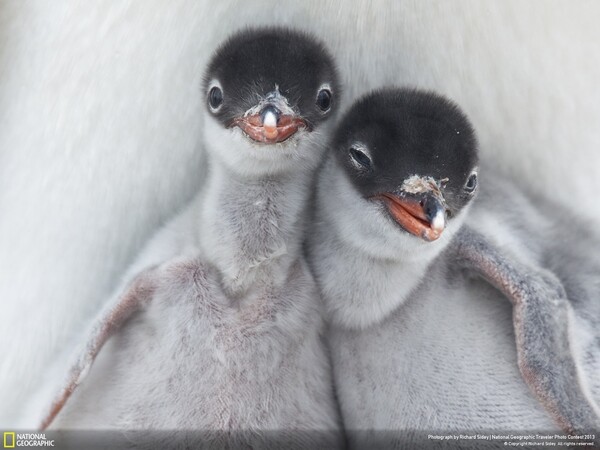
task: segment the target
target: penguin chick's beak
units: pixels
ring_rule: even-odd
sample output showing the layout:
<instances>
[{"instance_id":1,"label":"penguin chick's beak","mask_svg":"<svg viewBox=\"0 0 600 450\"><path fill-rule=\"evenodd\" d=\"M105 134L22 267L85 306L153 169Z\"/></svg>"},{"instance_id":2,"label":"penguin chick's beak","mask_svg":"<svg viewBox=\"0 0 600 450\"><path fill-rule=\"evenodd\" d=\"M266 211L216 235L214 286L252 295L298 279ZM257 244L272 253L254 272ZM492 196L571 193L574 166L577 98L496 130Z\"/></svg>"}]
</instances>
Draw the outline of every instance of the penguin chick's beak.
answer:
<instances>
[{"instance_id":1,"label":"penguin chick's beak","mask_svg":"<svg viewBox=\"0 0 600 450\"><path fill-rule=\"evenodd\" d=\"M374 199L383 200L387 207L390 214L399 225L408 232L427 241L433 241L438 239L444 230L446 222L446 209L443 200L433 193L426 193L415 195L410 197L403 193L384 193L375 196Z\"/></svg>"},{"instance_id":2,"label":"penguin chick's beak","mask_svg":"<svg viewBox=\"0 0 600 450\"><path fill-rule=\"evenodd\" d=\"M302 128L308 128L306 121L300 117L290 114L282 114L278 107L268 104L257 113L234 119L231 126L238 126L247 136L255 141L262 143L270 144L283 142L289 138Z\"/></svg>"}]
</instances>

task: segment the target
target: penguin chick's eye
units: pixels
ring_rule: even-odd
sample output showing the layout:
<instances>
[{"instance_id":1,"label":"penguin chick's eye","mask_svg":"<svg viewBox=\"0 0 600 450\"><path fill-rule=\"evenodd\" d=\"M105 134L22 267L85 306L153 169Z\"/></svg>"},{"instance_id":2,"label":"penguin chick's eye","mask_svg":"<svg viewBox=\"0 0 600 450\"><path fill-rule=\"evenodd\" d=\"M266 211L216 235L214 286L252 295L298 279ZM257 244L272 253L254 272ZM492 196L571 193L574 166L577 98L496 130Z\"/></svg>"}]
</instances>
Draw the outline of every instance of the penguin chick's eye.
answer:
<instances>
[{"instance_id":1,"label":"penguin chick's eye","mask_svg":"<svg viewBox=\"0 0 600 450\"><path fill-rule=\"evenodd\" d=\"M358 168L371 169L371 160L364 152L359 149L352 147L349 151L351 157L355 163Z\"/></svg>"},{"instance_id":2,"label":"penguin chick's eye","mask_svg":"<svg viewBox=\"0 0 600 450\"><path fill-rule=\"evenodd\" d=\"M223 93L222 91L219 87L215 86L210 89L208 96L208 100L210 108L214 111L218 110L218 108L222 105L223 101Z\"/></svg>"},{"instance_id":3,"label":"penguin chick's eye","mask_svg":"<svg viewBox=\"0 0 600 450\"><path fill-rule=\"evenodd\" d=\"M477 186L477 175L476 173L472 173L469 177L465 185L464 190L469 193L470 193L474 192Z\"/></svg>"},{"instance_id":4,"label":"penguin chick's eye","mask_svg":"<svg viewBox=\"0 0 600 450\"><path fill-rule=\"evenodd\" d=\"M330 110L331 106L332 94L330 90L326 89L322 89L318 92L316 100L316 104L321 111L326 112Z\"/></svg>"}]
</instances>

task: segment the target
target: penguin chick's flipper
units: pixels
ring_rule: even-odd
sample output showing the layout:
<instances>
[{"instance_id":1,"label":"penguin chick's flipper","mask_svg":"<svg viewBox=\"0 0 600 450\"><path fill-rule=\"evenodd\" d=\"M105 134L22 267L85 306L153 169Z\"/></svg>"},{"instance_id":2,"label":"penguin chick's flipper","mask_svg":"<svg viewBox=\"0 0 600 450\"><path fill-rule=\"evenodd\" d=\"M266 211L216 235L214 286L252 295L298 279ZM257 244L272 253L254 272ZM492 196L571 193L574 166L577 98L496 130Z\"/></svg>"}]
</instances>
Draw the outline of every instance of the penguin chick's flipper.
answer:
<instances>
[{"instance_id":1,"label":"penguin chick's flipper","mask_svg":"<svg viewBox=\"0 0 600 450\"><path fill-rule=\"evenodd\" d=\"M105 343L130 317L150 300L155 289L155 269L150 268L143 271L130 282L122 294L115 297L101 312L92 327L85 344L79 351L74 362L71 367L63 386L52 402L40 425L40 430L45 430L52 422L64 406L77 387L87 376L96 357Z\"/></svg>"},{"instance_id":2,"label":"penguin chick's flipper","mask_svg":"<svg viewBox=\"0 0 600 450\"><path fill-rule=\"evenodd\" d=\"M502 292L513 303L513 321L516 339L519 369L526 383L533 393L564 431L571 433L582 433L600 429L600 412L582 382L570 342L571 307L563 286L554 275L543 269L532 268L504 254L482 235L464 225L454 241L460 265L468 270L472 270Z\"/></svg>"}]
</instances>

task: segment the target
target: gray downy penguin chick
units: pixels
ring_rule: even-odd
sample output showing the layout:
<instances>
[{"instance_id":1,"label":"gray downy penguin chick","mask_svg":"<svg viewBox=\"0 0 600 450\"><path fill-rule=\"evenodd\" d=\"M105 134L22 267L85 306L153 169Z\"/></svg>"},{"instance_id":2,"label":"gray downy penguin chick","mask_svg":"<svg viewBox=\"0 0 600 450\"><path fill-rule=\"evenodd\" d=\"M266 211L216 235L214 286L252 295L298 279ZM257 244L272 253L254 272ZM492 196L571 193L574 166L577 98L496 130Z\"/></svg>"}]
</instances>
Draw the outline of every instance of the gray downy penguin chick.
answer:
<instances>
[{"instance_id":1,"label":"gray downy penguin chick","mask_svg":"<svg viewBox=\"0 0 600 450\"><path fill-rule=\"evenodd\" d=\"M351 443L357 447L377 444L404 447L425 443L430 432L509 430L591 432L599 429L600 361L600 260L584 246L598 246L598 238L582 229L573 232L574 223L560 228L557 210L539 199L530 200L509 181L484 170L485 182L477 199L479 166L476 137L467 117L451 102L435 94L415 90L389 88L365 96L351 107L335 131L330 153L318 178L315 217L307 242L308 259L323 297L330 326L329 339L335 380L343 421ZM561 238L566 230L585 241Z\"/></svg>"},{"instance_id":2,"label":"gray downy penguin chick","mask_svg":"<svg viewBox=\"0 0 600 450\"><path fill-rule=\"evenodd\" d=\"M328 123L338 104L339 91L335 64L322 44L307 34L282 28L245 30L233 36L216 51L206 71L203 88L205 101L205 145L209 160L208 176L201 191L186 209L160 231L130 271L123 286L99 314L65 381L42 420L42 428L78 429L107 428L157 430L201 430L185 438L180 431L162 432L160 439L196 447L199 443L307 448L337 446L339 423L329 364L321 336L323 321L316 286L301 251L307 203L314 181L314 171L323 158ZM143 436L128 434L126 438L141 445Z\"/></svg>"}]
</instances>

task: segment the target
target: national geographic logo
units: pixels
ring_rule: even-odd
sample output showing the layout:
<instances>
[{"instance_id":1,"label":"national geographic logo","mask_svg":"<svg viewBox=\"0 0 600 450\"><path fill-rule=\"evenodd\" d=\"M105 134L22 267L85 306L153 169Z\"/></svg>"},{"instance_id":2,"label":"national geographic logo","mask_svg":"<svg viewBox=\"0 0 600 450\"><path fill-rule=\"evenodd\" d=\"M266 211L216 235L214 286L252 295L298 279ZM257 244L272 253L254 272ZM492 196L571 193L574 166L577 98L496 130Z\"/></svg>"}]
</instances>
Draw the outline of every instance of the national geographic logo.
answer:
<instances>
[{"instance_id":1,"label":"national geographic logo","mask_svg":"<svg viewBox=\"0 0 600 450\"><path fill-rule=\"evenodd\" d=\"M27 433L5 432L3 434L3 447L7 449L18 448L45 447L54 447L54 439L46 439L45 433Z\"/></svg>"}]
</instances>

